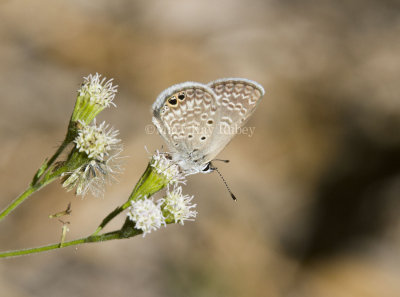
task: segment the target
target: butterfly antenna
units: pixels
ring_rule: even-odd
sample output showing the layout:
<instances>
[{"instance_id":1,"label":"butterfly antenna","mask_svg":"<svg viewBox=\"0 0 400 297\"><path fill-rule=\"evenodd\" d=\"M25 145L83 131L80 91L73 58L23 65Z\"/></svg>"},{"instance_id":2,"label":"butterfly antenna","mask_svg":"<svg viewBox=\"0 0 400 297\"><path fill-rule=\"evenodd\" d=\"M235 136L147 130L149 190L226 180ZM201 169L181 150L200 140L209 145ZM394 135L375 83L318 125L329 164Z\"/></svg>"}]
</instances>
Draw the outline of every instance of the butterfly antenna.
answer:
<instances>
[{"instance_id":1,"label":"butterfly antenna","mask_svg":"<svg viewBox=\"0 0 400 297\"><path fill-rule=\"evenodd\" d=\"M231 160L218 159L214 159L211 161L220 161L225 163L229 163L230 161Z\"/></svg>"},{"instance_id":2,"label":"butterfly antenna","mask_svg":"<svg viewBox=\"0 0 400 297\"><path fill-rule=\"evenodd\" d=\"M226 181L222 175L216 167L213 167L215 168L211 168L218 173L226 187L231 196L234 201L237 201L237 199L235 195L233 194Z\"/></svg>"}]
</instances>

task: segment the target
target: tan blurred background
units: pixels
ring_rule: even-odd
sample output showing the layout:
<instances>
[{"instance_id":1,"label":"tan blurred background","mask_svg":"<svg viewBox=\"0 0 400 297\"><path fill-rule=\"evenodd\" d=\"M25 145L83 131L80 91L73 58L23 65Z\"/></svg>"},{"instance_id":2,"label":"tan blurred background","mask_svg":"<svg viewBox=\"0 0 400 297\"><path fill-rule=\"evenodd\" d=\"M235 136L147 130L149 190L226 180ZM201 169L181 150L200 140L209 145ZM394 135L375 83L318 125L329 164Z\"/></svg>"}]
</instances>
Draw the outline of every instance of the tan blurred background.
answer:
<instances>
[{"instance_id":1,"label":"tan blurred background","mask_svg":"<svg viewBox=\"0 0 400 297\"><path fill-rule=\"evenodd\" d=\"M150 106L160 92L172 84L188 80L206 82L223 77L246 77L262 84L268 92L247 126L256 127L254 136L239 135L218 157L232 160L230 164L221 164L220 169L240 201L233 203L217 174L192 176L184 191L195 196L199 215L195 222L170 226L148 236L63 249L42 254L0 261L0 295L9 297L46 296L142 296L147 297L170 296L290 296L303 297L400 296L400 98L400 6L398 1L296 1L228 0L100 1L2 0L0 4L0 171L0 208L4 207L28 185L33 174L45 157L50 155L63 138L79 85L86 74L98 72L113 78L120 87L115 101L119 108L106 110L100 116L119 130L125 146L125 173L118 184L109 187L104 199L89 196L83 199L65 192L57 182L37 193L0 224L0 250L7 250L53 243L59 240L62 224L48 218L49 214L62 210L72 201L68 240L91 233L106 214L125 201L148 161L145 145L151 152L164 144L159 136L146 134L144 128L151 123ZM123 217L108 229L119 226Z\"/></svg>"}]
</instances>

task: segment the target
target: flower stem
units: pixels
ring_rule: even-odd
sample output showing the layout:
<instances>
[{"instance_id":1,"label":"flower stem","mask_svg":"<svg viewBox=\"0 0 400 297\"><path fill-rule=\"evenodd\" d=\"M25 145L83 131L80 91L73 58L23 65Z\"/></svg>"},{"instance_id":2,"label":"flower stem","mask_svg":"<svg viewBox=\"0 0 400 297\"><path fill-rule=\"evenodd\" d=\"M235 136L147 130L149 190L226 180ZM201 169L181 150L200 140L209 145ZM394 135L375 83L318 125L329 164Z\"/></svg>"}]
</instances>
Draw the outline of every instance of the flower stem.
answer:
<instances>
[{"instance_id":1,"label":"flower stem","mask_svg":"<svg viewBox=\"0 0 400 297\"><path fill-rule=\"evenodd\" d=\"M114 218L124 210L121 206L119 207L118 207L108 215L106 216L108 217L104 218L102 222L96 230L92 235L93 236L97 236L102 229Z\"/></svg>"},{"instance_id":2,"label":"flower stem","mask_svg":"<svg viewBox=\"0 0 400 297\"><path fill-rule=\"evenodd\" d=\"M143 231L135 229L131 226L127 226L127 227L117 231L110 232L105 234L93 236L93 235L83 238L66 242L47 245L45 246L26 249L11 251L4 252L0 253L0 258L6 258L24 255L38 253L56 249L87 243L99 242L112 240L117 239L123 239L132 237L141 234Z\"/></svg>"},{"instance_id":3,"label":"flower stem","mask_svg":"<svg viewBox=\"0 0 400 297\"><path fill-rule=\"evenodd\" d=\"M62 172L66 170L64 167L60 167L59 169L54 172L45 174L43 179L37 179L35 183L34 182L37 175L36 174L34 180L25 191L11 202L0 214L0 221L1 221L10 213L29 197L34 193L50 183L59 177L62 173Z\"/></svg>"},{"instance_id":4,"label":"flower stem","mask_svg":"<svg viewBox=\"0 0 400 297\"><path fill-rule=\"evenodd\" d=\"M7 207L0 213L0 221L2 220L13 210L27 198L33 193L37 190L36 189L34 186L30 186L18 197Z\"/></svg>"}]
</instances>

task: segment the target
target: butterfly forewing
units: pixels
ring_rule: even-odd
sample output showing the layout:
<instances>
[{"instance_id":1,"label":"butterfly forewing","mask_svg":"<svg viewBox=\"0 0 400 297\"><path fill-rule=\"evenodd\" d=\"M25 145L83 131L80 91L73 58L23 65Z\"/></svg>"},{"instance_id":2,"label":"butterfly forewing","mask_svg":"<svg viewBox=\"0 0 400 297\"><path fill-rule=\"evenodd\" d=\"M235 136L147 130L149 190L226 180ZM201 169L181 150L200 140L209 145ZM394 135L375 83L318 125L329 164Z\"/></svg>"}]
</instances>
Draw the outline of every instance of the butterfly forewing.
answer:
<instances>
[{"instance_id":1,"label":"butterfly forewing","mask_svg":"<svg viewBox=\"0 0 400 297\"><path fill-rule=\"evenodd\" d=\"M237 133L240 133L242 127L254 111L259 101L265 92L262 86L255 82L247 79L235 78L229 78L213 81L207 85L214 91L219 112L219 120L214 131L213 142L206 152L209 158L214 158L227 144Z\"/></svg>"}]
</instances>

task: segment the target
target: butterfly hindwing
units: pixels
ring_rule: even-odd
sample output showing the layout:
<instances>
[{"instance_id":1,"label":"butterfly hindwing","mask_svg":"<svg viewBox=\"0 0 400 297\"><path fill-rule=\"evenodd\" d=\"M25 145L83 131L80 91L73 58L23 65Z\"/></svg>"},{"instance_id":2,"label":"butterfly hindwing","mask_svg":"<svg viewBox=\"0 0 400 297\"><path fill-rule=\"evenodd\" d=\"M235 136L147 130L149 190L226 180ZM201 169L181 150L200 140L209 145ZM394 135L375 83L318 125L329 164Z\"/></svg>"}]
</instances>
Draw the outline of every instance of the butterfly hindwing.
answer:
<instances>
[{"instance_id":1,"label":"butterfly hindwing","mask_svg":"<svg viewBox=\"0 0 400 297\"><path fill-rule=\"evenodd\" d=\"M179 158L187 160L195 156L200 156L205 147L209 146L210 141L218 119L218 110L214 92L207 86L199 83L187 82L172 86L160 94L153 106L153 121L168 145L170 150Z\"/></svg>"}]
</instances>

